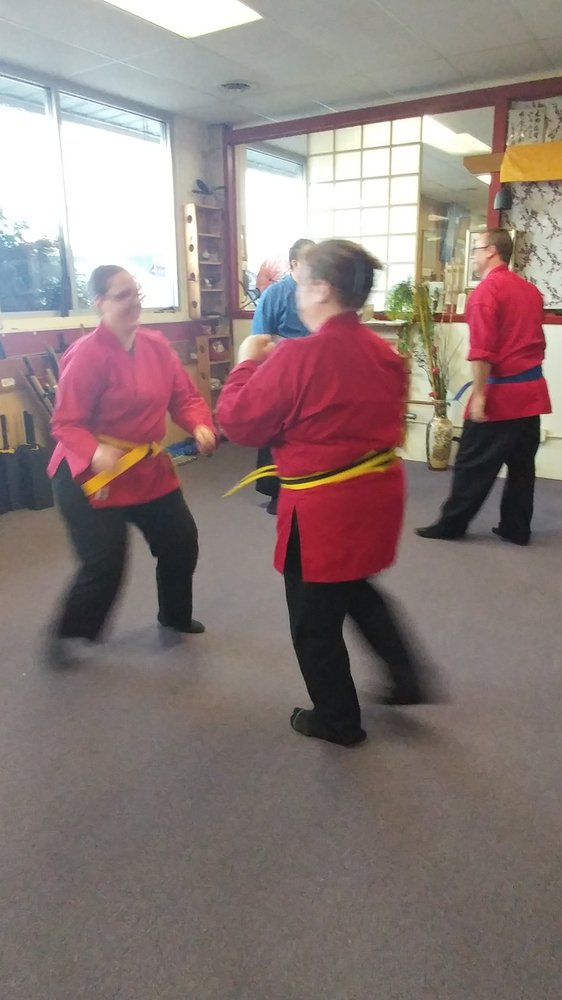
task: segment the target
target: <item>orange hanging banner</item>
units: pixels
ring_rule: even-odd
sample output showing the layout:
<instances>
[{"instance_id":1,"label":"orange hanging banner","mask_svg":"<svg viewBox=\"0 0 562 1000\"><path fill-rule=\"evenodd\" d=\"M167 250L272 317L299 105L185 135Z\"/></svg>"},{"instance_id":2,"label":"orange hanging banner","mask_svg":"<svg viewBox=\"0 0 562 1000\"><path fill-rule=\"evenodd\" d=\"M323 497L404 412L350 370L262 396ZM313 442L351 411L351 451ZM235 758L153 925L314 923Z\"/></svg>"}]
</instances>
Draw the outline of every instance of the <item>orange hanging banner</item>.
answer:
<instances>
[{"instance_id":1,"label":"orange hanging banner","mask_svg":"<svg viewBox=\"0 0 562 1000\"><path fill-rule=\"evenodd\" d=\"M501 183L516 182L545 181L562 180L562 141L535 144L515 145L508 148L503 157L500 174Z\"/></svg>"}]
</instances>

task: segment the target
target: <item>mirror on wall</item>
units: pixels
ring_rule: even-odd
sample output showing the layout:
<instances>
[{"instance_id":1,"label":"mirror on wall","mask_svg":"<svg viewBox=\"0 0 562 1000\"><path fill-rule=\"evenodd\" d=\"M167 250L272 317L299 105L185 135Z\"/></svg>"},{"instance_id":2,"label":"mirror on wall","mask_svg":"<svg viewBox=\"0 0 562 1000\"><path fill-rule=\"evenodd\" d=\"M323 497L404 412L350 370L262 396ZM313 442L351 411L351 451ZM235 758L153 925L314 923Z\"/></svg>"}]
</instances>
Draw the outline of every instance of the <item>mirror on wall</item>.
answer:
<instances>
[{"instance_id":1,"label":"mirror on wall","mask_svg":"<svg viewBox=\"0 0 562 1000\"><path fill-rule=\"evenodd\" d=\"M453 296L472 287L471 250L475 235L486 227L489 186L492 179L489 173L474 173L465 166L465 158L488 154L491 150L494 111L491 107L472 110L424 117L422 129L423 142L416 271L417 278L429 284L436 307L441 308L446 298L445 284Z\"/></svg>"},{"instance_id":2,"label":"mirror on wall","mask_svg":"<svg viewBox=\"0 0 562 1000\"><path fill-rule=\"evenodd\" d=\"M334 237L356 240L385 263L369 302L374 311L383 311L389 290L404 279L421 280L430 283L435 300L444 298L445 278L453 276L459 291L464 288L470 233L485 226L490 175L472 173L464 164L465 157L491 152L493 108L372 123L283 138L236 148L237 205L239 250L239 307L252 310L268 283L281 277L288 268L288 249L300 236L320 240Z\"/></svg>"}]
</instances>

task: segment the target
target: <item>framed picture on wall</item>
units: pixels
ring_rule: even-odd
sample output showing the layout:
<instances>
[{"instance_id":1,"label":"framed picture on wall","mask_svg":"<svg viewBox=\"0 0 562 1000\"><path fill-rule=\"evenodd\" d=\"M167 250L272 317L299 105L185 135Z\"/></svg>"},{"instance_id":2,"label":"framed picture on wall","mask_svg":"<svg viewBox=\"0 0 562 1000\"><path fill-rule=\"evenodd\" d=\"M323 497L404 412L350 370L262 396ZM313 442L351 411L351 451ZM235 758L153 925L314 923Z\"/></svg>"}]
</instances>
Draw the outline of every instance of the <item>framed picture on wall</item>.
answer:
<instances>
[{"instance_id":1,"label":"framed picture on wall","mask_svg":"<svg viewBox=\"0 0 562 1000\"><path fill-rule=\"evenodd\" d=\"M482 237L484 231L480 230L472 231L468 230L466 236L465 265L465 275L464 279L465 289L475 288L479 283L481 279L474 269L473 252L477 239ZM514 267L517 232L514 228L508 231L513 243L513 252L508 266L512 271Z\"/></svg>"}]
</instances>

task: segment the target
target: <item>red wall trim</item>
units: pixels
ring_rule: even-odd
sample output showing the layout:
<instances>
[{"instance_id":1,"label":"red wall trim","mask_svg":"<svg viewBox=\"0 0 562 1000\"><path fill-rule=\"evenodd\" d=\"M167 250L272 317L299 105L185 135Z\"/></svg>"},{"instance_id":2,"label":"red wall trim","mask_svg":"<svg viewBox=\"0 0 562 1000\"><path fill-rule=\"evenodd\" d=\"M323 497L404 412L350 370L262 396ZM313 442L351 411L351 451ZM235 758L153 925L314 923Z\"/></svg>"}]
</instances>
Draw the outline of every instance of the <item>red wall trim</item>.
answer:
<instances>
[{"instance_id":1,"label":"red wall trim","mask_svg":"<svg viewBox=\"0 0 562 1000\"><path fill-rule=\"evenodd\" d=\"M562 95L562 76L480 89L450 94L445 94L365 108L327 114L257 126L227 129L225 133L225 144L231 145L296 135L306 132L315 132L337 127L344 127L381 121L391 117L395 119L427 114L434 114L472 109L485 106L498 107L501 103L517 99L528 100Z\"/></svg>"}]
</instances>

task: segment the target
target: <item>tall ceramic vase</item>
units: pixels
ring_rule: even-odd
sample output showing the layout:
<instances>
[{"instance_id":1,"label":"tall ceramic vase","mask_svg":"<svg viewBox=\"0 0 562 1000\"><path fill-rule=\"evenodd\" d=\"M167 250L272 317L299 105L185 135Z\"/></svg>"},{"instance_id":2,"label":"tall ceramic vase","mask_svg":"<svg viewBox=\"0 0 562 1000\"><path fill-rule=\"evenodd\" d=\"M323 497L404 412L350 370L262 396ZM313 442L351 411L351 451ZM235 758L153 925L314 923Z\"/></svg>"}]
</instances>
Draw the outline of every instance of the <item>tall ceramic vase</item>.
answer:
<instances>
[{"instance_id":1,"label":"tall ceramic vase","mask_svg":"<svg viewBox=\"0 0 562 1000\"><path fill-rule=\"evenodd\" d=\"M447 416L447 403L443 400L435 400L434 405L434 413L427 425L426 434L426 452L428 467L435 471L443 471L448 468L450 459L453 437L453 424Z\"/></svg>"}]
</instances>

